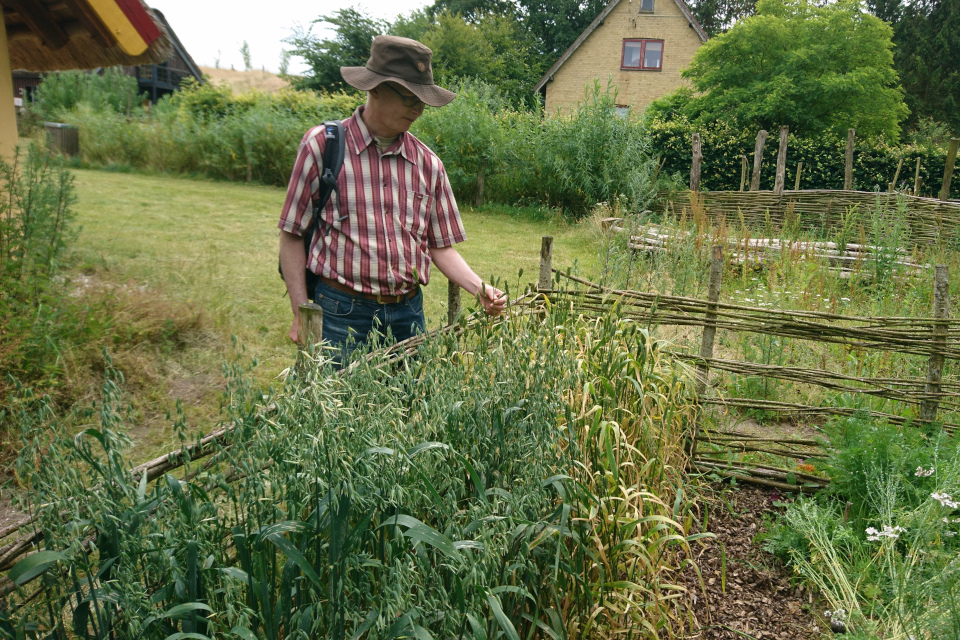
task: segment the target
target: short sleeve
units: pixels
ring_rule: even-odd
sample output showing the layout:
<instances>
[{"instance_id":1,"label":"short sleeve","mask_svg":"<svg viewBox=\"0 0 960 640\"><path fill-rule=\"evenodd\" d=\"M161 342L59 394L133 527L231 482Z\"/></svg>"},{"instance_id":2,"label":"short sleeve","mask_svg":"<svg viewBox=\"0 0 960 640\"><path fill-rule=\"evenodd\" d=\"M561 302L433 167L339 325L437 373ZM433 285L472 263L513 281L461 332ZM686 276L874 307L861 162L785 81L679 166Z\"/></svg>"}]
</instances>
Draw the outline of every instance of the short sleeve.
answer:
<instances>
[{"instance_id":1,"label":"short sleeve","mask_svg":"<svg viewBox=\"0 0 960 640\"><path fill-rule=\"evenodd\" d=\"M428 243L431 248L444 248L463 242L467 239L454 194L445 170L441 163L439 172L437 176L437 185L434 191L433 204L428 232ZM435 160L439 163L439 159Z\"/></svg>"},{"instance_id":2,"label":"short sleeve","mask_svg":"<svg viewBox=\"0 0 960 640\"><path fill-rule=\"evenodd\" d=\"M323 151L325 145L324 126L313 128L306 133L299 146L287 190L285 202L282 209L278 229L302 236L309 227L313 214L313 202L319 190L319 177L321 172Z\"/></svg>"}]
</instances>

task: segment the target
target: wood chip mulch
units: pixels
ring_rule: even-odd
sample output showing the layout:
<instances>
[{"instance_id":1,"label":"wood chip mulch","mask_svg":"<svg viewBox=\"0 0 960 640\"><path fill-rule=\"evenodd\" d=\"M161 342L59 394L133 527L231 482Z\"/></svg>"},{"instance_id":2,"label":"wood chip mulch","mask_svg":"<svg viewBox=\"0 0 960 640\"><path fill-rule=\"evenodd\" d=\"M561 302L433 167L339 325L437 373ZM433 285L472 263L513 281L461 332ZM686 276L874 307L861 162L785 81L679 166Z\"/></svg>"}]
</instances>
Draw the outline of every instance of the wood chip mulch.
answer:
<instances>
[{"instance_id":1,"label":"wood chip mulch","mask_svg":"<svg viewBox=\"0 0 960 640\"><path fill-rule=\"evenodd\" d=\"M809 592L791 583L789 570L754 541L759 530L764 526L763 514L775 512L774 502L782 499L775 491L748 487L722 489L722 495L730 509L718 499L710 501L708 529L718 537L693 544L693 552L706 586L706 594L692 569L687 569L678 578L689 591L687 606L701 628L686 637L701 640L742 640L750 638L762 639L819 640L831 637L831 633L813 613L815 604ZM722 563L721 544L726 554L726 579L722 581Z\"/></svg>"}]
</instances>

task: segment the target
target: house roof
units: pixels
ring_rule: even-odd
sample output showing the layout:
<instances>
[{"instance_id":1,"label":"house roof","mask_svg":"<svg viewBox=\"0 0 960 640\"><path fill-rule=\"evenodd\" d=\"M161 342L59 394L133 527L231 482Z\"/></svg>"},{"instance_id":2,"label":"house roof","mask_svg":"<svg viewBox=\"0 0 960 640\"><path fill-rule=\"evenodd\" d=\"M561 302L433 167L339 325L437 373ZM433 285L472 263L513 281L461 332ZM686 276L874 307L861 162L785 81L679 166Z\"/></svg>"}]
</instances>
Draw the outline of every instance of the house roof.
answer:
<instances>
[{"instance_id":1,"label":"house roof","mask_svg":"<svg viewBox=\"0 0 960 640\"><path fill-rule=\"evenodd\" d=\"M612 0L558 60L546 73L535 87L534 92L539 92L561 67L581 45L606 18L622 0ZM673 0L695 31L702 42L706 42L708 37L705 31L683 0Z\"/></svg>"},{"instance_id":2,"label":"house roof","mask_svg":"<svg viewBox=\"0 0 960 640\"><path fill-rule=\"evenodd\" d=\"M202 84L204 82L202 73L190 55L182 44L175 32L169 24L162 12L156 9L152 9L155 16L159 19L166 31L170 39L175 52L183 59L192 75Z\"/></svg>"},{"instance_id":3,"label":"house roof","mask_svg":"<svg viewBox=\"0 0 960 640\"><path fill-rule=\"evenodd\" d=\"M174 50L171 38L158 18L141 0L0 0L0 4L7 33L11 68L35 71L45 71L159 63L169 59Z\"/></svg>"}]
</instances>

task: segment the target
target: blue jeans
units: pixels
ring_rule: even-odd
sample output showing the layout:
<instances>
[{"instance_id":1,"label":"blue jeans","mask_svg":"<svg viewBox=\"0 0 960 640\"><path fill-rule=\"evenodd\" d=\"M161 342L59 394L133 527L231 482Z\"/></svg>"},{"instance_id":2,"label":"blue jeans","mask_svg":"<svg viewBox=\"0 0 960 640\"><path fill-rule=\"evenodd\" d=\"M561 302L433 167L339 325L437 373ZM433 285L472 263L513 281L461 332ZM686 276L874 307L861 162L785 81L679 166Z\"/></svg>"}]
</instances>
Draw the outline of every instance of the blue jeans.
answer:
<instances>
[{"instance_id":1,"label":"blue jeans","mask_svg":"<svg viewBox=\"0 0 960 640\"><path fill-rule=\"evenodd\" d=\"M376 335L381 342L387 334L399 342L425 331L422 288L408 300L390 304L383 304L341 291L320 282L317 287L315 301L323 310L322 339L335 349L334 362L338 368L355 348L365 345Z\"/></svg>"}]
</instances>

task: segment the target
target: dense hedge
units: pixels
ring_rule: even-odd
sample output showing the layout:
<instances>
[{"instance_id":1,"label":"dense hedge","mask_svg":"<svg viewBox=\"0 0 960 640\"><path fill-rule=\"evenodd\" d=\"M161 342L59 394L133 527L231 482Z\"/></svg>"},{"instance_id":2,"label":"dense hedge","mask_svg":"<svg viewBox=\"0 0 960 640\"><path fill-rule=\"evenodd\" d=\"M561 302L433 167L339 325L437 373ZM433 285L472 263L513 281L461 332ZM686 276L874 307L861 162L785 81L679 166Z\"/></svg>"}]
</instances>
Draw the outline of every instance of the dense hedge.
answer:
<instances>
[{"instance_id":1,"label":"dense hedge","mask_svg":"<svg viewBox=\"0 0 960 640\"><path fill-rule=\"evenodd\" d=\"M741 155L747 155L749 182L757 131L738 130L721 121L708 128L699 127L682 118L667 121L654 119L648 126L652 152L666 159L664 170L670 173L678 173L685 177L689 175L692 158L691 140L693 132L700 131L703 157L701 185L702 190L739 190L741 175ZM896 186L912 190L917 157L921 159L921 194L937 197L941 187L947 152L942 148L911 145L893 145L880 140L858 139L855 147L853 172L854 188L860 190L885 190L894 177L901 157L904 163ZM789 135L786 188L793 188L798 162L803 162L800 185L802 189L842 189L844 179L846 138L829 134L823 134L815 138L799 138ZM764 148L760 189L773 190L780 132L770 131ZM955 179L951 186L951 198L960 198L960 179Z\"/></svg>"}]
</instances>

